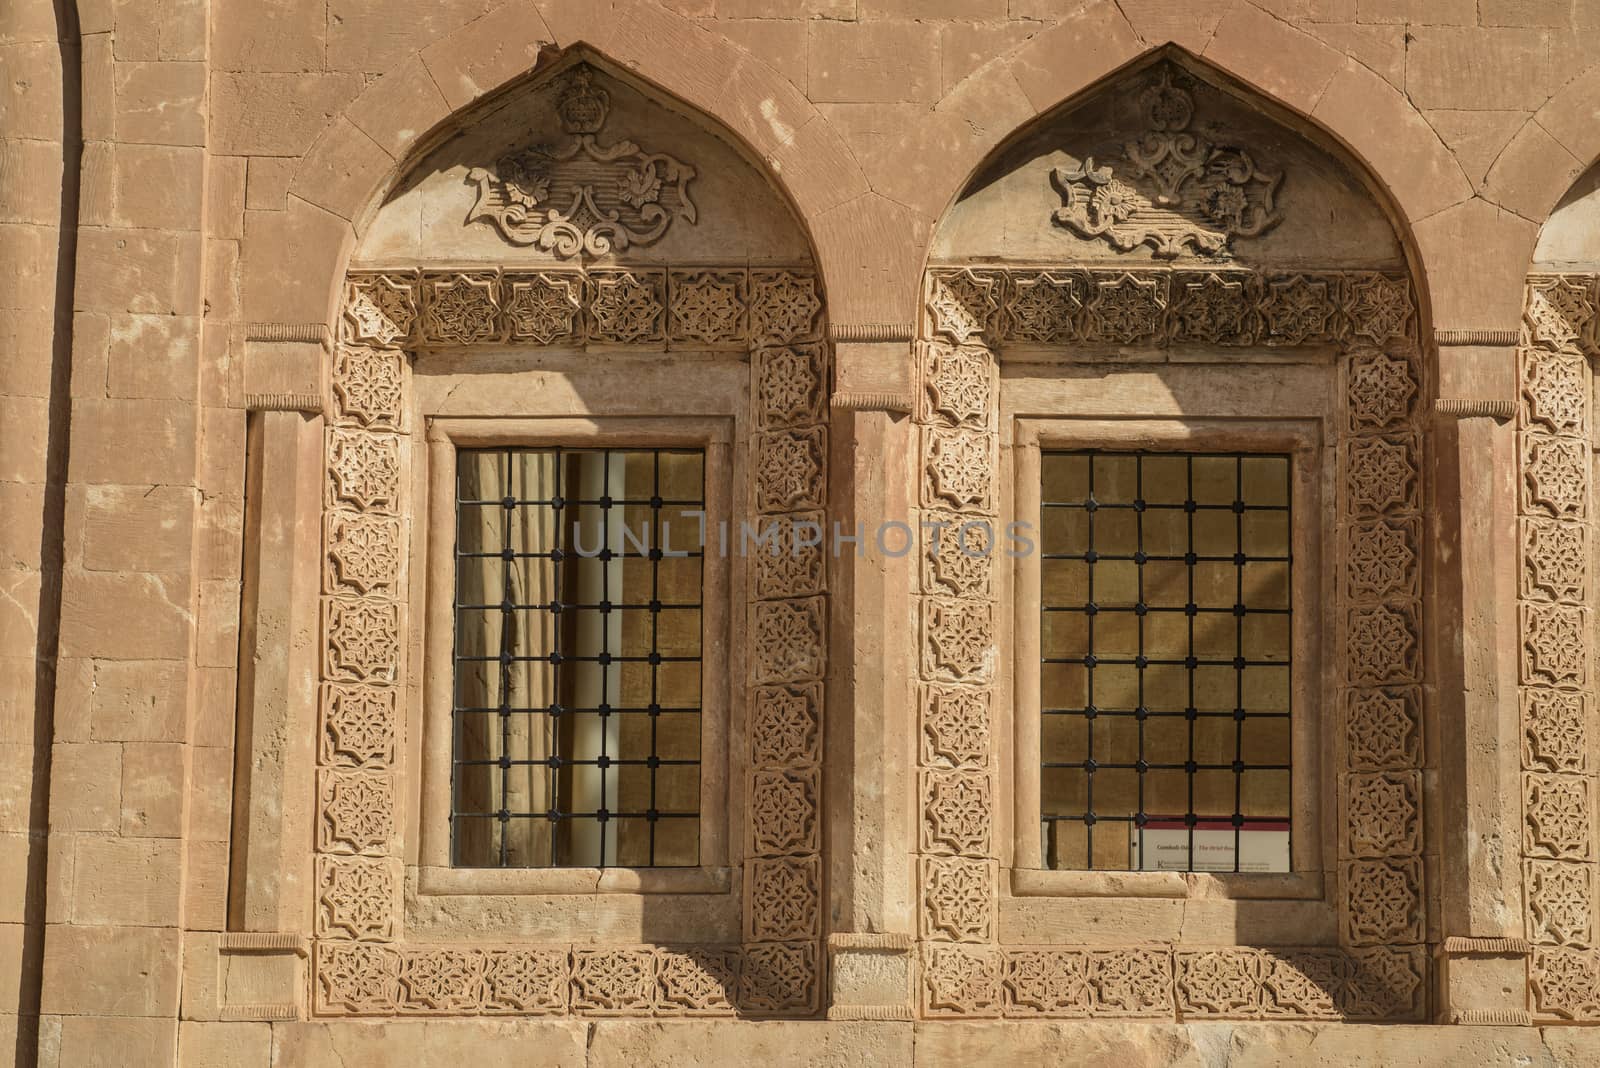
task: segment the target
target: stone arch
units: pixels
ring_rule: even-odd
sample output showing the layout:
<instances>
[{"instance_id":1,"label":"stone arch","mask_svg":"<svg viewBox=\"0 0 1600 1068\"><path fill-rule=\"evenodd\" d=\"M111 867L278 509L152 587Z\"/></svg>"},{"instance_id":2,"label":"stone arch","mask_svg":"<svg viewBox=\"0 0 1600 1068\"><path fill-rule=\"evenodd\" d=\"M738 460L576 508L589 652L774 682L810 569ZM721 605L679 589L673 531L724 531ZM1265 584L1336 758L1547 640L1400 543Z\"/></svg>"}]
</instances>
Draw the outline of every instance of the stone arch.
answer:
<instances>
[{"instance_id":1,"label":"stone arch","mask_svg":"<svg viewBox=\"0 0 1600 1068\"><path fill-rule=\"evenodd\" d=\"M1210 812L1169 789L1165 805L1238 828L1271 815L1294 833L1284 848L1285 904L1239 900L1225 929L1169 932L1166 947L1126 946L1132 969L1099 996L1189 1018L1247 1016L1256 994L1225 1005L1216 976L1319 965L1295 1015L1419 1020L1427 1010L1430 901L1423 823L1426 734L1431 550L1424 534L1435 368L1413 250L1381 184L1307 118L1326 87L1297 100L1288 62L1265 94L1240 85L1203 58L1171 46L1143 52L1005 140L974 172L933 230L919 319L914 396L922 525L986 521L994 531L1041 520L1042 457L1052 449L1281 454L1294 471L1294 567L1293 632L1282 637L1278 698L1252 704L1243 652L1231 664L1241 675L1223 713L1241 724L1273 709L1299 716L1273 764L1294 769L1251 809L1248 787L1212 800ZM1056 991L1039 973L1097 968L1096 958L1070 945L1006 946L988 921L1008 882L996 869L1014 858L1009 908L1029 907L1069 925L1067 906L1020 899L1136 893L1127 827L1171 808L1146 811L1145 783L1089 807L1101 787L1061 787L1058 808L1042 807L1046 777L1080 759L1092 777L1096 759L1133 770L1132 757L1044 755L1044 706L1081 707L1085 723L1120 710L1144 739L1145 681L1096 692L1085 680L1101 658L1147 668L1143 623L1137 651L1072 646L1085 674L1043 697L1045 566L1023 558L982 567L952 564L925 538L920 591L921 732L985 738L976 755L924 749L920 765L923 1005L929 1015L980 1015L1048 1003ZM1277 949L1269 915L1303 907L1307 958ZM1120 604L1130 619L1157 608L1079 590L1083 619ZM1351 997L1351 988L1381 974L1389 986L1381 1007ZM989 738L1005 724L1008 698L1015 767ZM1198 722L1194 689L1160 706ZM1009 806L1015 841L998 843L988 829ZM1197 671L1194 633L1187 652L1154 653ZM1096 865L1096 842L1109 843L1111 860ZM1080 860L1047 864L1052 850ZM1240 741L1234 773L1249 761Z\"/></svg>"},{"instance_id":2,"label":"stone arch","mask_svg":"<svg viewBox=\"0 0 1600 1068\"><path fill-rule=\"evenodd\" d=\"M484 99L449 136L425 139L360 228L342 283L329 360L314 348L327 389L261 398L261 403L321 413L322 524L315 770L314 1012L323 1015L562 1013L813 1015L822 1003L821 757L829 582L822 555L719 552L719 529L779 536L822 520L827 503L830 346L810 235L767 171L715 123L580 44L545 58L538 73ZM567 542L543 551L524 541L534 596L493 595L503 616L457 616L461 591L474 589L459 569L460 465L530 447L548 464L563 464L562 448L588 456L603 488L561 492L562 473L530 479L542 492L512 493L508 458L494 500L565 524L566 510L647 504L657 539L670 539L662 464L672 449L694 453L704 519L695 604L669 629L673 597L656 586L667 545L605 552L592 590L572 600ZM523 662L554 665L512 697L505 650L493 679L460 643L509 634L519 611L564 620L608 617L616 600L625 615L593 656L573 656L542 622L521 628ZM497 747L502 786L459 788L459 754ZM656 721L664 706L682 705L676 744L695 755L658 763ZM543 944L493 942L503 909L546 934ZM658 816L695 835L657 869ZM495 895L462 924L437 901L462 892ZM548 779L507 802L511 767L552 769ZM546 893L579 894L596 924L549 906ZM555 769L591 764L601 770L559 796ZM421 905L397 905L403 852ZM498 730L482 730L481 706L498 686ZM654 452L642 468L611 460L632 448ZM577 661L603 665L589 697ZM620 661L652 665L627 686ZM557 839L587 826L583 851ZM580 742L575 714L596 712ZM630 824L631 855L611 819ZM681 668L675 690L655 673ZM402 802L419 813L402 830Z\"/></svg>"},{"instance_id":3,"label":"stone arch","mask_svg":"<svg viewBox=\"0 0 1600 1068\"><path fill-rule=\"evenodd\" d=\"M868 187L852 155L826 119L790 81L739 47L652 0L620 0L613 6L542 1L532 5L511 0L410 56L375 81L329 123L300 162L291 183L288 214L273 221L272 233L245 232L242 256L244 314L251 322L333 323L340 275L364 219L417 157L470 116L474 106L534 74L565 50L577 46L648 82L729 132L792 203L814 239L823 276L848 277L849 220L830 224L842 206L867 194Z\"/></svg>"},{"instance_id":4,"label":"stone arch","mask_svg":"<svg viewBox=\"0 0 1600 1068\"><path fill-rule=\"evenodd\" d=\"M1407 240L1417 245L1417 277L1446 276L1454 271L1448 249L1456 234L1447 224L1474 199L1470 183L1430 125L1404 94L1366 67L1250 5L1238 4L1220 19L1212 35L1175 40L1161 20L1132 21L1113 0L1095 0L956 85L912 132L912 148L896 153L896 164L886 175L870 174L877 191L907 206L916 217L929 221L939 218L983 161L1019 129L1076 99L1109 76L1165 49L1192 55L1328 137L1360 164ZM1478 310L1463 301L1464 315Z\"/></svg>"}]
</instances>

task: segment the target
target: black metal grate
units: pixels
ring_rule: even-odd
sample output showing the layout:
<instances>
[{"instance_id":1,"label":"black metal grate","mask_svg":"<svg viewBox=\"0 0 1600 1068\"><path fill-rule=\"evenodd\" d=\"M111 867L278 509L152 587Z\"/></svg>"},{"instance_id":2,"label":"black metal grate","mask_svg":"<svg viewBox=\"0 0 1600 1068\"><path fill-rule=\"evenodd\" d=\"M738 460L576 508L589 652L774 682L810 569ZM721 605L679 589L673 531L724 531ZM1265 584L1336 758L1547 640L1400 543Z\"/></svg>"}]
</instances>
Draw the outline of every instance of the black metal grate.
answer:
<instances>
[{"instance_id":1,"label":"black metal grate","mask_svg":"<svg viewBox=\"0 0 1600 1068\"><path fill-rule=\"evenodd\" d=\"M1043 851L1048 867L1068 869L1287 870L1290 811L1291 514L1290 457L1279 455L1088 451L1046 452L1042 459L1042 659L1041 790Z\"/></svg>"},{"instance_id":2,"label":"black metal grate","mask_svg":"<svg viewBox=\"0 0 1600 1068\"><path fill-rule=\"evenodd\" d=\"M698 864L703 556L698 536L704 502L704 456L698 450L654 449L499 448L458 451L452 789L452 863L469 867L671 866Z\"/></svg>"}]
</instances>

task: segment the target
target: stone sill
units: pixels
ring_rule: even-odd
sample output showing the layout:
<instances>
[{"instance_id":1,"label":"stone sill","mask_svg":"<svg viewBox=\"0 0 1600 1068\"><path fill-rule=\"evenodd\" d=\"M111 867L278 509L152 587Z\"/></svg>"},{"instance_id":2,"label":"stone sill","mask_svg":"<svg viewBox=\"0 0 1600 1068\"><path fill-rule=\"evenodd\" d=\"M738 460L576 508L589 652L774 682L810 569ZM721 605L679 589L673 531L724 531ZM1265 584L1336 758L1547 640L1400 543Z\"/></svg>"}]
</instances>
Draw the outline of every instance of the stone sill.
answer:
<instances>
[{"instance_id":1,"label":"stone sill","mask_svg":"<svg viewBox=\"0 0 1600 1068\"><path fill-rule=\"evenodd\" d=\"M418 893L425 895L577 895L602 894L725 894L731 891L733 870L728 867L634 869L616 868L508 869L470 869L423 866L416 869Z\"/></svg>"},{"instance_id":2,"label":"stone sill","mask_svg":"<svg viewBox=\"0 0 1600 1068\"><path fill-rule=\"evenodd\" d=\"M1215 899L1313 900L1324 897L1324 880L1321 872L1266 874L1156 872L1104 872L1048 870L1015 868L1010 871L1011 894L1016 897L1104 897L1170 899L1210 898Z\"/></svg>"}]
</instances>

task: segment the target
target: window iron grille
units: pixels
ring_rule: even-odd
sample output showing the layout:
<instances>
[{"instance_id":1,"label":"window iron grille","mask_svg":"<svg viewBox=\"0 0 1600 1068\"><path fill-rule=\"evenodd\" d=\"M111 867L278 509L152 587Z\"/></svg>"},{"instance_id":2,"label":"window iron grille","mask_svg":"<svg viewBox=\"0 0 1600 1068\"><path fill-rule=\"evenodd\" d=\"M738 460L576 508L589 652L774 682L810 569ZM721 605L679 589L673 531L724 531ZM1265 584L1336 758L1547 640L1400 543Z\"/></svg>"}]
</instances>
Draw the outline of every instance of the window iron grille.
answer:
<instances>
[{"instance_id":1,"label":"window iron grille","mask_svg":"<svg viewBox=\"0 0 1600 1068\"><path fill-rule=\"evenodd\" d=\"M1041 532L1041 836L1047 867L1084 870L1289 871L1291 712L1291 460L1287 455L1046 450L1042 457Z\"/></svg>"},{"instance_id":2,"label":"window iron grille","mask_svg":"<svg viewBox=\"0 0 1600 1068\"><path fill-rule=\"evenodd\" d=\"M698 863L703 555L697 536L704 507L704 455L696 449L520 448L462 449L457 454L452 740L452 863L462 867L614 867L692 866Z\"/></svg>"}]
</instances>

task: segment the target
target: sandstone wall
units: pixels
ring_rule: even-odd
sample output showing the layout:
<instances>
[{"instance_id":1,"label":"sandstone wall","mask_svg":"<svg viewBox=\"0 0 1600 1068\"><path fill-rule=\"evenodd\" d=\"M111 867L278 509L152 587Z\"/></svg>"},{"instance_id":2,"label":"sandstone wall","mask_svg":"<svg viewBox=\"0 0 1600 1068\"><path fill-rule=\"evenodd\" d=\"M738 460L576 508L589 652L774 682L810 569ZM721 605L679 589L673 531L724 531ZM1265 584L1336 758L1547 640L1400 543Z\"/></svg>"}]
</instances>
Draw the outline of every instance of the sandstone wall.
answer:
<instances>
[{"instance_id":1,"label":"sandstone wall","mask_svg":"<svg viewBox=\"0 0 1600 1068\"><path fill-rule=\"evenodd\" d=\"M1542 224L1600 153L1600 5L1583 0L472 0L63 0L63 15L41 0L14 0L0 17L0 572L0 1057L53 1065L383 1063L400 1056L459 1061L485 1039L566 1062L695 1058L698 1042L727 1042L724 1057L878 1064L1096 1048L1128 1061L1419 1059L1582 1063L1598 1056L1577 1028L1483 1032L1309 1026L955 1023L328 1022L216 1020L218 941L247 928L228 917L243 561L262 533L245 536L246 410L266 411L321 439L294 407L315 384L350 255L399 177L472 107L536 69L542 57L579 43L719 122L771 176L811 240L832 323L892 334L915 324L934 227L981 164L1016 130L1149 51L1174 42L1323 132L1366 169L1402 240L1438 350L1438 396L1462 401L1512 401L1524 286ZM234 1004L252 1004L301 980L241 964Z\"/></svg>"}]
</instances>

